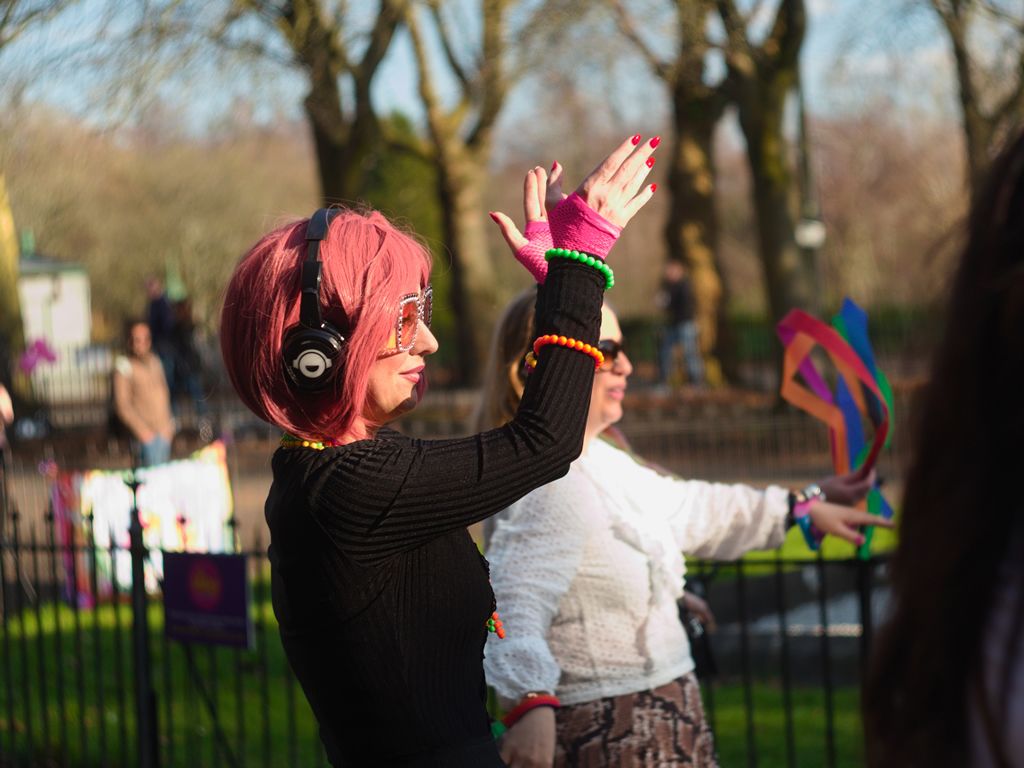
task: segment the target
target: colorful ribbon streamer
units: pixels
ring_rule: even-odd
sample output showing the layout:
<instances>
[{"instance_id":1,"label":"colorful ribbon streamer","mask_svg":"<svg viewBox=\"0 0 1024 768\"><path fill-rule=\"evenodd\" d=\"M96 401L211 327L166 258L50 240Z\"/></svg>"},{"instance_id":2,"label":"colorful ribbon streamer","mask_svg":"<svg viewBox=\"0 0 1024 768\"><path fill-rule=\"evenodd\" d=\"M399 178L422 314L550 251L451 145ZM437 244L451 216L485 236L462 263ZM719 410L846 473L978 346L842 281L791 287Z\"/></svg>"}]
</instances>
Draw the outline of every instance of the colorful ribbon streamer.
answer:
<instances>
[{"instance_id":1,"label":"colorful ribbon streamer","mask_svg":"<svg viewBox=\"0 0 1024 768\"><path fill-rule=\"evenodd\" d=\"M780 394L787 401L825 423L828 427L833 467L835 474L847 474L854 470L862 477L867 475L875 465L881 451L889 442L890 417L893 410L892 390L885 376L877 367L867 331L867 314L848 297L830 326L798 309L791 310L776 327L785 350ZM838 372L834 394L814 363L810 353L818 346L826 353ZM888 519L892 517L892 509L876 483L867 496L867 510ZM860 558L869 557L873 526L865 530L865 541L858 551ZM869 446L866 441L863 425L864 419L872 424L875 432ZM817 550L816 543L809 539L808 545ZM797 373L804 383L798 382Z\"/></svg>"}]
</instances>

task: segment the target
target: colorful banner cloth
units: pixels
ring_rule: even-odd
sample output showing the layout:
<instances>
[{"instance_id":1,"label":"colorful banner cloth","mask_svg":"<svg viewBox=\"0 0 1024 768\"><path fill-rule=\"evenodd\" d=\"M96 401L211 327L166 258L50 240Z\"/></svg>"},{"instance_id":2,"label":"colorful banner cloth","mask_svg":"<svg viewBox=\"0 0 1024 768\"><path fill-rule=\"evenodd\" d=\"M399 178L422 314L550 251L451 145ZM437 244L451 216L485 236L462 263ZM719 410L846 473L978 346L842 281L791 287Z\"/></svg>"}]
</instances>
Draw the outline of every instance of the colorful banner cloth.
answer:
<instances>
[{"instance_id":1,"label":"colorful banner cloth","mask_svg":"<svg viewBox=\"0 0 1024 768\"><path fill-rule=\"evenodd\" d=\"M147 590L156 593L162 574L162 550L201 552L233 552L234 544L228 522L234 510L224 443L217 441L196 452L188 459L137 470L138 487L137 496L144 543L148 551L145 574ZM130 472L94 470L82 472L57 472L52 488L52 495L58 546L61 550L67 584L75 584L76 598L80 607L91 607L98 600L108 599L115 589L125 591L131 588L131 568L129 528L132 505L132 491L127 482ZM95 547L95 556L90 546L90 531Z\"/></svg>"},{"instance_id":2,"label":"colorful banner cloth","mask_svg":"<svg viewBox=\"0 0 1024 768\"><path fill-rule=\"evenodd\" d=\"M889 444L893 396L889 382L877 366L867 331L867 314L847 297L839 313L833 318L832 327L800 310L791 310L777 326L777 332L785 348L780 394L784 399L828 425L833 468L836 474L846 474L854 470L864 477L875 465L882 449ZM816 367L810 353L818 346L826 353L838 372L834 392ZM889 519L893 510L875 483L866 500L867 510ZM869 556L873 527L865 530L865 542L857 551L860 557ZM866 440L864 422L872 425L874 432L870 445Z\"/></svg>"}]
</instances>

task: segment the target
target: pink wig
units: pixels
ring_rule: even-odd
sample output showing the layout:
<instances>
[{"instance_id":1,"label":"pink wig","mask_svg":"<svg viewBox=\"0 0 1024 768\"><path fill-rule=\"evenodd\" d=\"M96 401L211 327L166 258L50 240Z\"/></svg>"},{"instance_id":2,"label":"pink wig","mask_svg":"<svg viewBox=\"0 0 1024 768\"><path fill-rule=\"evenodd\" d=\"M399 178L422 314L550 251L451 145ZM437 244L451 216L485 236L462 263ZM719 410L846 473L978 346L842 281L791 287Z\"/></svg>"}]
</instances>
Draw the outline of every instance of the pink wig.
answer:
<instances>
[{"instance_id":1,"label":"pink wig","mask_svg":"<svg viewBox=\"0 0 1024 768\"><path fill-rule=\"evenodd\" d=\"M370 370L394 329L401 295L428 283L431 258L426 248L412 236L395 228L381 213L345 210L334 219L318 253L323 264L320 298L322 316L349 340L343 375L333 388L319 393L303 392L288 384L281 352L284 331L299 321L301 265L306 256L306 220L282 226L267 234L242 257L229 283L221 316L221 350L231 382L244 403L259 417L302 439L334 438L347 435L363 438Z\"/></svg>"}]
</instances>

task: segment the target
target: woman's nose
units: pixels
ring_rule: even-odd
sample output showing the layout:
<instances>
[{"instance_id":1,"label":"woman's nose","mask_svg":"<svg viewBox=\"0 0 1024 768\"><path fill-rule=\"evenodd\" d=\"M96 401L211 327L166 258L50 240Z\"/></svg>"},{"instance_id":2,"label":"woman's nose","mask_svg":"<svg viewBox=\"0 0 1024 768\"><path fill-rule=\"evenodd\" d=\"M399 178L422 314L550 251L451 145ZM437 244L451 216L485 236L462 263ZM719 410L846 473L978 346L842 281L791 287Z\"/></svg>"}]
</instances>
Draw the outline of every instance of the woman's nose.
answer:
<instances>
[{"instance_id":1,"label":"woman's nose","mask_svg":"<svg viewBox=\"0 0 1024 768\"><path fill-rule=\"evenodd\" d=\"M613 369L617 372L625 376L629 376L633 371L633 367L625 351L620 351L613 364Z\"/></svg>"},{"instance_id":2,"label":"woman's nose","mask_svg":"<svg viewBox=\"0 0 1024 768\"><path fill-rule=\"evenodd\" d=\"M420 321L416 345L414 351L415 354L424 355L435 353L439 347L438 341L427 324Z\"/></svg>"}]
</instances>

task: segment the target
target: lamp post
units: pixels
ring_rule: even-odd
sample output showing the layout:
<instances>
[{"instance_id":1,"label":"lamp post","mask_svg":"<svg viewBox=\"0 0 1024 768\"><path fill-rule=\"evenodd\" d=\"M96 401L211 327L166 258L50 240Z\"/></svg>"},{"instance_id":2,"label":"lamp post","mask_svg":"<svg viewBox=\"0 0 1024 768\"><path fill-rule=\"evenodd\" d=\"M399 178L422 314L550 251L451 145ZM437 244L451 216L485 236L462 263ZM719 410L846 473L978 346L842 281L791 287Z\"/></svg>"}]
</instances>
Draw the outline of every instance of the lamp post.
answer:
<instances>
[{"instance_id":1,"label":"lamp post","mask_svg":"<svg viewBox=\"0 0 1024 768\"><path fill-rule=\"evenodd\" d=\"M819 316L824 306L824 289L821 260L821 250L826 238L826 228L821 216L820 206L817 198L810 158L810 152L804 94L802 79L798 72L797 88L798 110L798 153L800 206L799 219L794 229L794 239L800 250L803 268L811 277L813 288L812 306L806 309Z\"/></svg>"}]
</instances>

